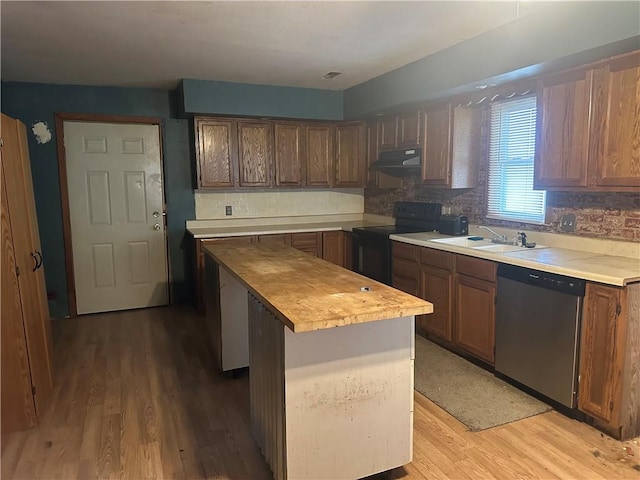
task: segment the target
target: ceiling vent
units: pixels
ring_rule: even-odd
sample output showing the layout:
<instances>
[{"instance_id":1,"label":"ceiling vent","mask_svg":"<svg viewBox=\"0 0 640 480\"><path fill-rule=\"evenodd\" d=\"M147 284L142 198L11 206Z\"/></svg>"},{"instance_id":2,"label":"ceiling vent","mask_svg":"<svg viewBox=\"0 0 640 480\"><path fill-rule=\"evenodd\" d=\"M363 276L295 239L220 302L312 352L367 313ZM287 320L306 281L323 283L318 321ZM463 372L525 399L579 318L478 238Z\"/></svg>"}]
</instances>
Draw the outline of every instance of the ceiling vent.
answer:
<instances>
[{"instance_id":1,"label":"ceiling vent","mask_svg":"<svg viewBox=\"0 0 640 480\"><path fill-rule=\"evenodd\" d=\"M336 77L341 74L341 72L333 71L329 71L322 76L322 78L327 80L332 79Z\"/></svg>"}]
</instances>

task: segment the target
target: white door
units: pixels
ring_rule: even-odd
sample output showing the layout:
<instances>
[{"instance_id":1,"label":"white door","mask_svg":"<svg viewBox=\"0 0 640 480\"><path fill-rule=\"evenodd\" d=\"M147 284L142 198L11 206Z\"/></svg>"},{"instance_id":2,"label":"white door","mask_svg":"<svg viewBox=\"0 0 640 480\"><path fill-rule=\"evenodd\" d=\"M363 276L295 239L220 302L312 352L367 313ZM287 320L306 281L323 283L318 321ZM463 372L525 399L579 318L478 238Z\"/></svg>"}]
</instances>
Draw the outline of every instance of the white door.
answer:
<instances>
[{"instance_id":1,"label":"white door","mask_svg":"<svg viewBox=\"0 0 640 480\"><path fill-rule=\"evenodd\" d=\"M64 135L77 311L81 314L168 304L168 282L166 248L163 215L163 193L158 126L64 121Z\"/></svg>"}]
</instances>

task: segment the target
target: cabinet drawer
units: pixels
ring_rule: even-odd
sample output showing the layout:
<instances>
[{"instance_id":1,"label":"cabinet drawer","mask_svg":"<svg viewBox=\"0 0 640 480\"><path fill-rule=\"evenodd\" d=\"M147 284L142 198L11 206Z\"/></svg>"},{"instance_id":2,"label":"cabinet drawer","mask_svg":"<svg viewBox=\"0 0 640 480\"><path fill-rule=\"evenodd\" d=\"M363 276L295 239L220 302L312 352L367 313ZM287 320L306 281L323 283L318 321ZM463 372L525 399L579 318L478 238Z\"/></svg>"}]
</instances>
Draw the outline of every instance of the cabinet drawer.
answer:
<instances>
[{"instance_id":1,"label":"cabinet drawer","mask_svg":"<svg viewBox=\"0 0 640 480\"><path fill-rule=\"evenodd\" d=\"M312 232L310 233L295 233L291 234L291 246L301 249L307 247L316 247L321 244L321 233Z\"/></svg>"},{"instance_id":2,"label":"cabinet drawer","mask_svg":"<svg viewBox=\"0 0 640 480\"><path fill-rule=\"evenodd\" d=\"M402 258L396 257L394 256L392 260L392 273L394 277L398 276L413 280L414 281L418 278L419 264L414 260L409 260Z\"/></svg>"},{"instance_id":3,"label":"cabinet drawer","mask_svg":"<svg viewBox=\"0 0 640 480\"><path fill-rule=\"evenodd\" d=\"M295 233L291 234L291 245L292 247L318 257L322 257L322 232L312 232L308 233Z\"/></svg>"},{"instance_id":4,"label":"cabinet drawer","mask_svg":"<svg viewBox=\"0 0 640 480\"><path fill-rule=\"evenodd\" d=\"M417 261L418 258L417 253L419 247L409 244L393 241L392 248L392 252L393 258L402 258L407 259L413 261Z\"/></svg>"},{"instance_id":5,"label":"cabinet drawer","mask_svg":"<svg viewBox=\"0 0 640 480\"><path fill-rule=\"evenodd\" d=\"M397 276L394 274L392 278L392 286L397 289L403 291L412 295L417 296L418 294L418 290L417 283L416 279L411 279L403 277Z\"/></svg>"},{"instance_id":6,"label":"cabinet drawer","mask_svg":"<svg viewBox=\"0 0 640 480\"><path fill-rule=\"evenodd\" d=\"M456 269L457 273L470 276L488 281L495 282L496 278L496 263L491 261L462 255L457 255L456 262Z\"/></svg>"},{"instance_id":7,"label":"cabinet drawer","mask_svg":"<svg viewBox=\"0 0 640 480\"><path fill-rule=\"evenodd\" d=\"M427 248L425 247L420 249L420 259L421 263L448 270L451 270L453 267L453 261L454 255L448 252L443 251L435 249Z\"/></svg>"}]
</instances>

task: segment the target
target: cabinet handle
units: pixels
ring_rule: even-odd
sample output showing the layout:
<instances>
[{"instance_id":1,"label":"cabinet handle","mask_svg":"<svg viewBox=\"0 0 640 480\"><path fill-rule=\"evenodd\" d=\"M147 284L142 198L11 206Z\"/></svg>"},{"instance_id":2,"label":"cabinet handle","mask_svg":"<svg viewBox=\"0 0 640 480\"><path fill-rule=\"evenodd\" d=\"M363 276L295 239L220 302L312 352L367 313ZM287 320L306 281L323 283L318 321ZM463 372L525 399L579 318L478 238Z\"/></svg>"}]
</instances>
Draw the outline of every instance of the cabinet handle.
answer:
<instances>
[{"instance_id":1,"label":"cabinet handle","mask_svg":"<svg viewBox=\"0 0 640 480\"><path fill-rule=\"evenodd\" d=\"M39 258L39 262L37 265L36 269L41 268L43 263L43 257L40 251L38 250L35 251Z\"/></svg>"},{"instance_id":2,"label":"cabinet handle","mask_svg":"<svg viewBox=\"0 0 640 480\"><path fill-rule=\"evenodd\" d=\"M37 269L38 267L38 260L35 254L34 253L30 253L35 263L34 264L34 268L33 266L32 270L34 273Z\"/></svg>"}]
</instances>

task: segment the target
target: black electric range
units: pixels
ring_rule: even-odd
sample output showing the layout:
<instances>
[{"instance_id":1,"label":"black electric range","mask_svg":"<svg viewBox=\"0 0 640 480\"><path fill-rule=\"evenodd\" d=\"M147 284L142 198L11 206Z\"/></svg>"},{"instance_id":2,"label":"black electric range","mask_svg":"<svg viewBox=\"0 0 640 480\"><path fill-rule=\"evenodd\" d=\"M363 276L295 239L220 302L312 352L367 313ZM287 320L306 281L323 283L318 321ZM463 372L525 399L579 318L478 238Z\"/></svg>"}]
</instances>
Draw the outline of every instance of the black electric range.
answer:
<instances>
[{"instance_id":1,"label":"black electric range","mask_svg":"<svg viewBox=\"0 0 640 480\"><path fill-rule=\"evenodd\" d=\"M436 230L443 205L435 203L407 202L395 202L394 207L395 225L389 225L354 228L352 232L353 248L353 271L391 286L391 247L392 243L389 236L395 234L419 232L430 232Z\"/></svg>"}]
</instances>

